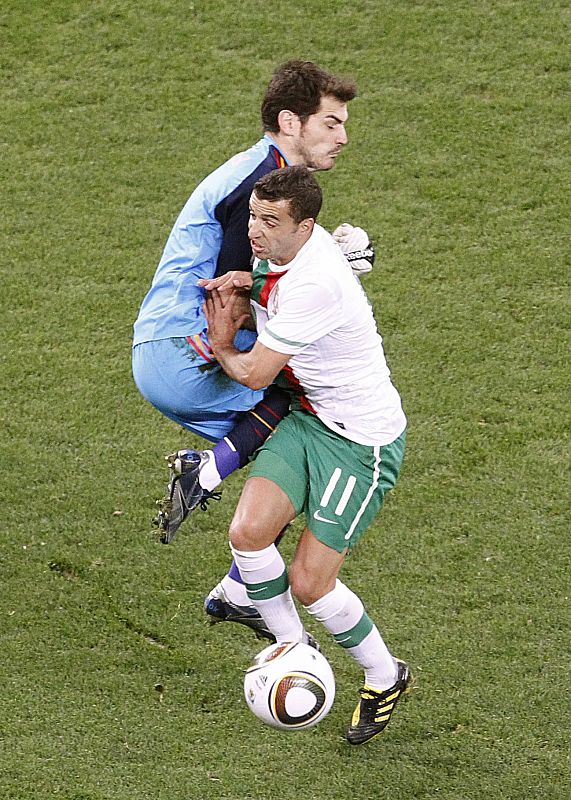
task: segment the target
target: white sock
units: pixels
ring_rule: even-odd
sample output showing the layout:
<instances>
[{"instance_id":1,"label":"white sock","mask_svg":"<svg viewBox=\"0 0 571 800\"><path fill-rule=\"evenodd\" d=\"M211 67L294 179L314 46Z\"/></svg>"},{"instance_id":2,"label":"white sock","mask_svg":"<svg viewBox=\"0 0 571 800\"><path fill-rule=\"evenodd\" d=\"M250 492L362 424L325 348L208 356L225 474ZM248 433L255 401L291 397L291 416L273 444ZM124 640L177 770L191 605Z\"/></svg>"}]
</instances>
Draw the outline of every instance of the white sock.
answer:
<instances>
[{"instance_id":1,"label":"white sock","mask_svg":"<svg viewBox=\"0 0 571 800\"><path fill-rule=\"evenodd\" d=\"M232 553L245 584L250 603L256 607L278 642L303 641L304 629L295 606L287 578L286 566L276 546L273 544L261 551L239 551L232 547Z\"/></svg>"},{"instance_id":2,"label":"white sock","mask_svg":"<svg viewBox=\"0 0 571 800\"><path fill-rule=\"evenodd\" d=\"M212 450L206 450L202 452L203 458L205 455L209 457L200 465L199 479L199 483L202 488L208 491L212 491L221 483L222 479L218 471L214 455Z\"/></svg>"},{"instance_id":3,"label":"white sock","mask_svg":"<svg viewBox=\"0 0 571 800\"><path fill-rule=\"evenodd\" d=\"M307 612L323 624L341 646L365 669L365 685L378 691L382 691L393 686L397 678L397 665L376 627L369 618L359 597L338 579L333 590L306 608Z\"/></svg>"},{"instance_id":4,"label":"white sock","mask_svg":"<svg viewBox=\"0 0 571 800\"><path fill-rule=\"evenodd\" d=\"M218 584L222 589L227 600L235 605L244 606L250 606L251 602L247 595L246 588L243 583L240 583L228 575L226 575Z\"/></svg>"},{"instance_id":5,"label":"white sock","mask_svg":"<svg viewBox=\"0 0 571 800\"><path fill-rule=\"evenodd\" d=\"M396 683L398 675L398 667L396 662L387 647L375 624L369 635L356 647L347 650L359 664L364 667L365 675L364 683L370 688L380 692L390 688Z\"/></svg>"}]
</instances>

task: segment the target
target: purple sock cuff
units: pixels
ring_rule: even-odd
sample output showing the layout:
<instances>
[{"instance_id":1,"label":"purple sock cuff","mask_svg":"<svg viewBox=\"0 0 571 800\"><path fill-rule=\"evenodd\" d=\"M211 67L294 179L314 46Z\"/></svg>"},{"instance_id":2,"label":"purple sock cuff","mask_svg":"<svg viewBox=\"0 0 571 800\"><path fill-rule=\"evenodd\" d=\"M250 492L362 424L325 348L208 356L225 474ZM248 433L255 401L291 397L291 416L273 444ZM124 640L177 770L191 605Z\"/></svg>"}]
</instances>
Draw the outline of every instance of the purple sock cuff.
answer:
<instances>
[{"instance_id":1,"label":"purple sock cuff","mask_svg":"<svg viewBox=\"0 0 571 800\"><path fill-rule=\"evenodd\" d=\"M241 584L244 584L235 561L233 560L229 573L228 572L229 577Z\"/></svg>"},{"instance_id":2,"label":"purple sock cuff","mask_svg":"<svg viewBox=\"0 0 571 800\"><path fill-rule=\"evenodd\" d=\"M214 446L213 451L216 467L222 480L239 468L240 460L240 454L231 448L223 438Z\"/></svg>"}]
</instances>

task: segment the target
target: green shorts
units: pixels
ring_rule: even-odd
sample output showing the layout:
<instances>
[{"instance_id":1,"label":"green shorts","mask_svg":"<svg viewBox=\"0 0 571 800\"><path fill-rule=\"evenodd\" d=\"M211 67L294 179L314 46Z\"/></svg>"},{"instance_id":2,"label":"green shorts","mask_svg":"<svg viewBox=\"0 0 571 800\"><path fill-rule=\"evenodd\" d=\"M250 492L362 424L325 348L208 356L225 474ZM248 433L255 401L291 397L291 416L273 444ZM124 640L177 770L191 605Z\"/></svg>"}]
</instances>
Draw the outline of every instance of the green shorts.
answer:
<instances>
[{"instance_id":1,"label":"green shorts","mask_svg":"<svg viewBox=\"0 0 571 800\"><path fill-rule=\"evenodd\" d=\"M404 453L405 431L388 446L364 446L351 441L331 431L314 415L301 411L292 411L279 425L259 451L250 471L250 477L264 477L275 483L288 495L297 514L304 510L307 526L319 541L340 553L353 547L381 508L386 494L396 483Z\"/></svg>"}]
</instances>

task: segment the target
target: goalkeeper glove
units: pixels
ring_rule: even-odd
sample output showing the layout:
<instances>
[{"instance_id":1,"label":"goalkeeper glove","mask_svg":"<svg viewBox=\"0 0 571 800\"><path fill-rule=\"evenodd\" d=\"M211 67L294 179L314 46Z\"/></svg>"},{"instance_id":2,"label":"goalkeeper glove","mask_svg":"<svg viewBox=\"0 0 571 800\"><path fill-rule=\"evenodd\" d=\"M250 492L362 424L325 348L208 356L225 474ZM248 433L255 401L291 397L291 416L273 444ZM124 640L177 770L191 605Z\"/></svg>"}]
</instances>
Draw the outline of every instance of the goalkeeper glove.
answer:
<instances>
[{"instance_id":1,"label":"goalkeeper glove","mask_svg":"<svg viewBox=\"0 0 571 800\"><path fill-rule=\"evenodd\" d=\"M350 265L354 273L359 276L369 272L372 270L375 258L375 252L368 235L362 228L353 226L347 223L343 223L333 231L332 236L339 246Z\"/></svg>"}]
</instances>

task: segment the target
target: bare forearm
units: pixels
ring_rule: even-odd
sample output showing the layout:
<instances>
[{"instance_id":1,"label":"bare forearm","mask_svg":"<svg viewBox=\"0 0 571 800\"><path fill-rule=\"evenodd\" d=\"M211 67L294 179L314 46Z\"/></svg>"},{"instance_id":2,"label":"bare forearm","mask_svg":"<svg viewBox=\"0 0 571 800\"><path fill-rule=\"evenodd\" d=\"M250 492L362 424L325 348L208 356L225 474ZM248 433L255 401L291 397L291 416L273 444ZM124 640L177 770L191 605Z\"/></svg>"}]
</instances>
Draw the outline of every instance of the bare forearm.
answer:
<instances>
[{"instance_id":1,"label":"bare forearm","mask_svg":"<svg viewBox=\"0 0 571 800\"><path fill-rule=\"evenodd\" d=\"M225 345L218 347L214 347L213 352L218 362L224 371L229 377L237 382L255 390L266 387L267 383L260 383L260 378L255 375L253 370L255 363L252 355L252 351L246 352L242 352L238 350L232 345Z\"/></svg>"}]
</instances>

